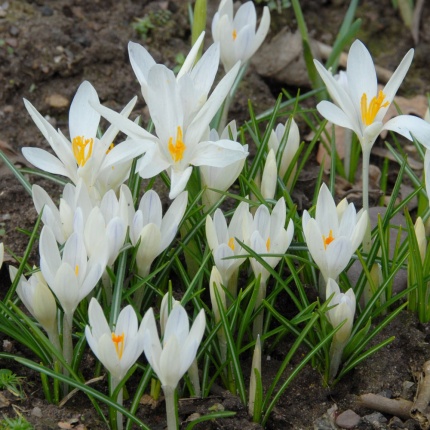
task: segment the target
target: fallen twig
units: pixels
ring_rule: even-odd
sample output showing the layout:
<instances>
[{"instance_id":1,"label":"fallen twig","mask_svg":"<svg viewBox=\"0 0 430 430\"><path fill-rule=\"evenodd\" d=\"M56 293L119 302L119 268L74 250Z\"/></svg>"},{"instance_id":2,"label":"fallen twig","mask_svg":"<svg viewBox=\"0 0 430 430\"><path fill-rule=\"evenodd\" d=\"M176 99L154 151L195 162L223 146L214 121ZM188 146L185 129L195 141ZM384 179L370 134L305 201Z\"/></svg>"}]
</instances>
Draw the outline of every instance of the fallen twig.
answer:
<instances>
[{"instance_id":1,"label":"fallen twig","mask_svg":"<svg viewBox=\"0 0 430 430\"><path fill-rule=\"evenodd\" d=\"M378 395L370 393L360 395L359 399L360 403L364 406L374 410L396 416L402 419L409 419L411 407L413 406L413 402L401 398L397 399L391 399Z\"/></svg>"},{"instance_id":2,"label":"fallen twig","mask_svg":"<svg viewBox=\"0 0 430 430\"><path fill-rule=\"evenodd\" d=\"M419 422L422 429L430 429L430 410L428 406L430 402L430 361L426 361L423 366L423 371L418 382L417 393L415 401L412 406L410 412L410 416L417 420Z\"/></svg>"}]
</instances>

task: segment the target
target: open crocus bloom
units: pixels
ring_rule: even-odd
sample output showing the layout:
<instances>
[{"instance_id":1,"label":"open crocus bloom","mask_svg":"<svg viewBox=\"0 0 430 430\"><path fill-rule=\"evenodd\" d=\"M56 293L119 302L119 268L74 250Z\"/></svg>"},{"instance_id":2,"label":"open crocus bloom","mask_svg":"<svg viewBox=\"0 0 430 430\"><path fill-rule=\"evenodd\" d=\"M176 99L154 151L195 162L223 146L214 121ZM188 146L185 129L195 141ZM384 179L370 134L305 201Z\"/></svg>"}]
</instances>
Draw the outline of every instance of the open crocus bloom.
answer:
<instances>
[{"instance_id":1,"label":"open crocus bloom","mask_svg":"<svg viewBox=\"0 0 430 430\"><path fill-rule=\"evenodd\" d=\"M257 17L254 3L251 1L247 2L240 6L235 16L233 17L233 0L222 0L212 22L212 33L214 41L219 42L221 47L221 60L226 71L230 70L237 61L244 63L250 59L262 44L269 30L270 24L270 13L267 5L263 8L263 15L258 30L256 30Z\"/></svg>"},{"instance_id":2,"label":"open crocus bloom","mask_svg":"<svg viewBox=\"0 0 430 430\"><path fill-rule=\"evenodd\" d=\"M291 219L286 230L285 228L286 214L286 206L284 198L280 198L270 214L266 205L260 205L256 212L252 223L250 227L250 235L248 241L250 247L257 254L276 254L276 256L262 256L262 259L273 268L277 265L288 248L292 240L294 232L294 225ZM270 275L268 270L254 258L250 258L251 265L255 276L261 275L261 282L265 283Z\"/></svg>"},{"instance_id":3,"label":"open crocus bloom","mask_svg":"<svg viewBox=\"0 0 430 430\"><path fill-rule=\"evenodd\" d=\"M179 381L192 364L196 356L197 351L205 330L205 316L203 308L199 313L194 322L190 331L188 317L184 308L180 305L175 305L171 311L168 317L162 344L160 341L152 308L147 311L142 321L144 328L144 353L149 363L161 382L163 389L168 388L174 389L178 386Z\"/></svg>"},{"instance_id":4,"label":"open crocus bloom","mask_svg":"<svg viewBox=\"0 0 430 430\"><path fill-rule=\"evenodd\" d=\"M326 283L329 278L336 279L345 268L363 239L368 220L367 212L365 211L358 215L353 204L351 203L345 207L345 202L341 201L338 211L332 196L326 185L322 184L317 201L315 219L311 218L308 212L304 211L302 219L303 230L310 254L320 269Z\"/></svg>"},{"instance_id":5,"label":"open crocus bloom","mask_svg":"<svg viewBox=\"0 0 430 430\"><path fill-rule=\"evenodd\" d=\"M89 323L85 329L86 338L89 345L96 356L118 382L123 379L130 368L136 361L143 352L143 332L144 328L142 322L139 328L136 314L131 305L129 305L122 310L119 315L114 330L109 327L106 318L100 305L96 299L92 298L88 309Z\"/></svg>"},{"instance_id":6,"label":"open crocus bloom","mask_svg":"<svg viewBox=\"0 0 430 430\"><path fill-rule=\"evenodd\" d=\"M56 131L50 124L33 106L30 102L24 100L25 105L33 120L51 146L56 156L40 148L27 147L22 149L24 157L36 167L51 173L68 177L75 185L81 177L95 200L100 199L105 191L106 184L98 184L100 178L105 183L113 183L119 186L120 182L124 179L124 163L131 163L133 158L142 154L151 144L150 140L127 140L114 147L112 143L120 129L110 126L101 139L96 137L101 115L90 106L89 101L98 102L98 96L94 88L89 82L85 81L80 86L71 104L69 115L70 142L60 131ZM118 115L128 117L137 101L135 97ZM116 170L120 176L119 184L111 177L116 167L121 167ZM145 138L152 137L148 132Z\"/></svg>"},{"instance_id":7,"label":"open crocus bloom","mask_svg":"<svg viewBox=\"0 0 430 430\"><path fill-rule=\"evenodd\" d=\"M416 116L408 115L400 115L391 119L384 124L383 119L392 101L410 66L413 56L413 49L407 53L383 90L378 91L376 70L369 52L362 42L356 40L351 46L348 57L346 76L346 80L337 80L318 61L314 60L316 67L328 90L334 102L323 101L318 104L317 108L321 115L334 124L353 130L357 134L364 152L369 151L379 134L384 130L394 131L411 140L413 136L426 147L430 147L430 125Z\"/></svg>"}]
</instances>

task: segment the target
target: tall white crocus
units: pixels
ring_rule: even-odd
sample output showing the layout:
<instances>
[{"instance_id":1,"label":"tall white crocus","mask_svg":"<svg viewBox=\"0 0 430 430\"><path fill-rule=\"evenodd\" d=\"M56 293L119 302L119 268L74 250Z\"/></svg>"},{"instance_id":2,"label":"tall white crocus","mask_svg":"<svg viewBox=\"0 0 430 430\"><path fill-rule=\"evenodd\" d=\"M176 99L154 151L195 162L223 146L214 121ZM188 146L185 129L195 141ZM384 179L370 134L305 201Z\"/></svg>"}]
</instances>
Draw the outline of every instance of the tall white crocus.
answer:
<instances>
[{"instance_id":1,"label":"tall white crocus","mask_svg":"<svg viewBox=\"0 0 430 430\"><path fill-rule=\"evenodd\" d=\"M368 221L368 216L366 210L358 215L352 202L345 209L345 201L339 204L339 213L333 198L327 186L323 184L320 190L317 201L315 219L311 218L308 212L304 211L302 219L303 230L310 254L319 268L324 279L322 284L326 284L329 278L336 279L348 264L353 254L357 249L363 240Z\"/></svg>"},{"instance_id":2,"label":"tall white crocus","mask_svg":"<svg viewBox=\"0 0 430 430\"><path fill-rule=\"evenodd\" d=\"M237 281L239 266L244 262L245 258L228 258L231 257L239 257L246 253L238 241L245 242L249 226L252 222L252 217L249 211L249 204L245 202L241 202L236 209L228 226L224 215L220 209L216 210L212 219L209 215L206 218L206 235L209 247L213 255L216 267L219 271L223 285L228 288L234 298L237 292Z\"/></svg>"},{"instance_id":3,"label":"tall white crocus","mask_svg":"<svg viewBox=\"0 0 430 430\"><path fill-rule=\"evenodd\" d=\"M119 167L115 172L115 167L121 166L125 163L131 164L132 159L140 155L151 146L152 136L146 132L145 139L133 140L129 139L112 148L112 143L120 129L114 126L109 127L101 138L96 138L100 120L100 114L93 109L89 103L90 99L96 105L99 101L97 92L89 82L85 81L80 86L72 102L69 113L69 121L70 141L60 131L56 131L51 125L34 107L29 101L23 100L27 109L36 125L49 143L55 154L39 148L29 147L23 148L23 155L31 163L39 169L55 174L67 177L76 185L81 177L94 200L99 200L104 193L106 184L99 184L100 177L105 179L107 169L109 173L109 181L115 183L110 176L117 171L123 179L124 169ZM125 118L129 116L136 102L135 97L123 110L119 115Z\"/></svg>"},{"instance_id":4,"label":"tall white crocus","mask_svg":"<svg viewBox=\"0 0 430 430\"><path fill-rule=\"evenodd\" d=\"M268 143L268 148L274 150L278 161L279 169L278 174L283 179L287 171L290 166L293 159L299 148L300 140L299 128L292 117L288 130L288 123L284 124L278 124L275 130L272 130ZM287 188L290 190L296 169L296 165L292 171L290 176L287 180ZM286 136L286 131L288 131L288 135Z\"/></svg>"},{"instance_id":5,"label":"tall white crocus","mask_svg":"<svg viewBox=\"0 0 430 430\"><path fill-rule=\"evenodd\" d=\"M250 227L249 236L247 243L251 249L265 261L270 267L275 268L290 245L294 234L294 224L290 219L287 229L285 229L286 215L286 205L283 196L276 204L271 213L266 205L260 205L256 212L252 223ZM250 261L255 277L260 278L259 293L255 305L256 310L261 305L266 296L267 281L271 273L258 261L254 257L250 257ZM255 318L253 330L255 340L258 335L262 335L263 327L263 310ZM266 254L274 254L277 256L269 256Z\"/></svg>"},{"instance_id":6,"label":"tall white crocus","mask_svg":"<svg viewBox=\"0 0 430 430\"><path fill-rule=\"evenodd\" d=\"M337 331L333 337L330 349L330 362L329 381L333 380L337 373L340 365L343 351L349 340L352 330L356 306L356 300L354 292L351 288L345 293L341 293L338 285L333 279L329 278L327 283L326 292L326 299L328 300L331 296L330 305L332 308L327 311L326 315L330 323L334 328L343 323L342 327Z\"/></svg>"},{"instance_id":7,"label":"tall white crocus","mask_svg":"<svg viewBox=\"0 0 430 430\"><path fill-rule=\"evenodd\" d=\"M73 349L71 333L73 315L81 300L85 298L93 289L99 280L106 266L108 258L107 247L107 241L105 237L98 238L98 248L88 260L82 233L76 232L72 233L66 241L61 256L53 231L45 225L42 230L39 243L40 263L41 271L48 285L57 298L64 311L63 332L63 352L67 361L71 364Z\"/></svg>"},{"instance_id":8,"label":"tall white crocus","mask_svg":"<svg viewBox=\"0 0 430 430\"><path fill-rule=\"evenodd\" d=\"M16 291L19 297L28 310L39 323L47 333L49 338L54 346L61 351L58 333L57 320L57 307L54 296L47 285L42 273L39 271L32 274L28 280L22 275L18 283ZM9 266L10 277L13 283L18 271L14 266Z\"/></svg>"},{"instance_id":9,"label":"tall white crocus","mask_svg":"<svg viewBox=\"0 0 430 430\"><path fill-rule=\"evenodd\" d=\"M76 186L70 183L66 184L63 191L58 208L46 191L38 185L32 185L32 191L33 201L38 214L43 210L42 219L43 223L51 228L55 236L58 243L62 245L68 238L76 228L83 227L75 225L77 209L80 208L84 224L92 208L93 204L90 198L87 188L80 178Z\"/></svg>"},{"instance_id":10,"label":"tall white crocus","mask_svg":"<svg viewBox=\"0 0 430 430\"><path fill-rule=\"evenodd\" d=\"M212 34L214 41L219 42L221 47L221 60L226 71L230 70L237 61L244 63L250 59L262 44L270 28L270 13L267 6L264 7L260 24L257 31L257 17L254 3L250 0L240 6L234 17L233 14L233 0L222 0L212 22Z\"/></svg>"},{"instance_id":11,"label":"tall white crocus","mask_svg":"<svg viewBox=\"0 0 430 430\"><path fill-rule=\"evenodd\" d=\"M194 166L204 166L225 167L245 158L247 154L241 144L226 139L213 142L208 139L209 124L217 112L228 93L235 79L239 68L239 63L223 78L197 113L193 118L188 118L188 111L192 108L181 83L176 78L172 71L161 65L156 64L150 68L147 79L148 85L147 103L157 136L155 143L138 162L137 169L141 177L146 179L151 178L166 170L170 177L171 185L169 197L172 199L185 189L192 172ZM92 105L105 117L133 139L141 137L147 132L136 124L98 104Z\"/></svg>"},{"instance_id":12,"label":"tall white crocus","mask_svg":"<svg viewBox=\"0 0 430 430\"><path fill-rule=\"evenodd\" d=\"M138 273L141 277L147 276L150 272L151 266L156 257L162 253L172 242L176 234L185 212L187 204L188 192L181 193L172 203L163 218L161 199L154 190L150 190L143 195L130 227L130 238L134 247L139 243L136 255L136 262ZM144 290L142 288L136 292L135 299L135 305L139 310L143 297Z\"/></svg>"},{"instance_id":13,"label":"tall white crocus","mask_svg":"<svg viewBox=\"0 0 430 430\"><path fill-rule=\"evenodd\" d=\"M184 114L184 122L187 126L205 103L215 78L219 63L220 51L219 44L212 44L197 62L196 59L204 39L204 32L202 32L190 51L176 77L181 95L187 104L187 108ZM148 101L148 90L149 86L148 79L150 69L157 64L145 48L139 44L130 41L128 47L130 61L136 76L141 86L142 94L145 100Z\"/></svg>"},{"instance_id":14,"label":"tall white crocus","mask_svg":"<svg viewBox=\"0 0 430 430\"><path fill-rule=\"evenodd\" d=\"M413 136L425 146L430 149L430 124L415 116L409 115L400 115L391 119L384 124L383 120L388 109L411 64L413 56L413 48L407 53L383 90L378 90L376 71L370 53L361 41L356 40L352 45L349 51L346 74L347 85L343 82L337 80L318 61L314 60L316 67L328 90L334 102L323 101L318 104L317 108L321 115L334 124L353 130L357 135L361 145L363 154L363 208L368 211L368 171L370 151L378 135L384 130L394 131L411 140Z\"/></svg>"},{"instance_id":15,"label":"tall white crocus","mask_svg":"<svg viewBox=\"0 0 430 430\"><path fill-rule=\"evenodd\" d=\"M207 165L200 166L200 174L202 185L203 186L207 187L202 197L202 200L206 210L220 201L221 196L220 192L226 192L236 180L240 174L244 166L245 158L248 154L248 145L243 145L242 147L245 157L225 167L205 166ZM233 119L225 128L220 137L215 129L211 129L209 137L210 141L214 142L231 139L236 142L237 140L237 130L236 123Z\"/></svg>"},{"instance_id":16,"label":"tall white crocus","mask_svg":"<svg viewBox=\"0 0 430 430\"><path fill-rule=\"evenodd\" d=\"M143 346L144 326L142 322L139 328L136 313L131 305L126 306L120 313L114 329L110 328L102 309L96 298L92 298L88 309L89 323L85 329L85 333L87 341L90 347L99 360L106 368L112 376L112 381L110 389L112 395L117 385L121 381L143 352ZM122 415L118 412L117 421L117 429L123 429ZM122 388L118 395L118 403L122 405L123 397Z\"/></svg>"},{"instance_id":17,"label":"tall white crocus","mask_svg":"<svg viewBox=\"0 0 430 430\"><path fill-rule=\"evenodd\" d=\"M195 320L190 331L188 316L184 308L180 305L173 308L169 315L162 343L160 341L152 308L146 312L142 321L144 328L144 352L147 359L152 368L160 380L166 401L167 420L168 430L177 430L177 426L175 408L175 397L174 393L179 381L192 364L196 356L198 348L202 339L206 324L204 310L201 310Z\"/></svg>"}]
</instances>

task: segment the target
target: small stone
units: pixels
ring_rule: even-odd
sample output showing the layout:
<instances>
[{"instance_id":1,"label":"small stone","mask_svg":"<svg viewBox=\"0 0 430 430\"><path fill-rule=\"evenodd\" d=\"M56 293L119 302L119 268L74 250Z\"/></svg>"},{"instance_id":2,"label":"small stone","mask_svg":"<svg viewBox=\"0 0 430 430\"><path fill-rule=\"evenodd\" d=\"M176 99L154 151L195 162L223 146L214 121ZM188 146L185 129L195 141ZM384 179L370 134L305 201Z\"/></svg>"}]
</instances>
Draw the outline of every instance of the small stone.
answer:
<instances>
[{"instance_id":1,"label":"small stone","mask_svg":"<svg viewBox=\"0 0 430 430\"><path fill-rule=\"evenodd\" d=\"M412 399L415 392L415 386L414 382L410 381L404 381L402 385L402 388L401 397L405 399Z\"/></svg>"},{"instance_id":2,"label":"small stone","mask_svg":"<svg viewBox=\"0 0 430 430\"><path fill-rule=\"evenodd\" d=\"M13 25L9 28L9 34L12 36L16 36L18 35L20 31L18 27Z\"/></svg>"},{"instance_id":3,"label":"small stone","mask_svg":"<svg viewBox=\"0 0 430 430\"><path fill-rule=\"evenodd\" d=\"M54 12L53 13L53 9L48 6L44 5L45 6L42 6L40 10L43 17L44 16L52 16Z\"/></svg>"},{"instance_id":4,"label":"small stone","mask_svg":"<svg viewBox=\"0 0 430 430\"><path fill-rule=\"evenodd\" d=\"M51 107L59 109L64 109L68 107L69 105L69 100L65 97L59 94L53 94L47 97L46 96L45 102Z\"/></svg>"},{"instance_id":5,"label":"small stone","mask_svg":"<svg viewBox=\"0 0 430 430\"><path fill-rule=\"evenodd\" d=\"M367 415L363 417L363 420L371 424L375 430L380 429L382 429L381 430L386 428L387 420L382 414L378 412L374 412L373 414Z\"/></svg>"},{"instance_id":6,"label":"small stone","mask_svg":"<svg viewBox=\"0 0 430 430\"><path fill-rule=\"evenodd\" d=\"M41 408L37 407L34 407L31 412L31 415L36 417L38 418L42 418L43 414L42 413Z\"/></svg>"},{"instance_id":7,"label":"small stone","mask_svg":"<svg viewBox=\"0 0 430 430\"><path fill-rule=\"evenodd\" d=\"M358 425L361 419L361 417L353 411L351 410L347 410L343 412L336 418L336 424L340 427L346 429L351 429Z\"/></svg>"}]
</instances>

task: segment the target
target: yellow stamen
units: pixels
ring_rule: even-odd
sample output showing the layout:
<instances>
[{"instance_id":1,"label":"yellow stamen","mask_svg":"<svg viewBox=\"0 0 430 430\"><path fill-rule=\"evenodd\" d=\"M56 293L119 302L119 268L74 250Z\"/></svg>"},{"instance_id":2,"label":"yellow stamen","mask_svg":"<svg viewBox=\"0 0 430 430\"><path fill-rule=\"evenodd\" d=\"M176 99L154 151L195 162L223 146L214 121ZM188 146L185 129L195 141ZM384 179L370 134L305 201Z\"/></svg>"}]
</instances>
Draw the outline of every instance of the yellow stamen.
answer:
<instances>
[{"instance_id":1,"label":"yellow stamen","mask_svg":"<svg viewBox=\"0 0 430 430\"><path fill-rule=\"evenodd\" d=\"M234 29L232 33L232 36L233 40L236 40L237 36L237 31Z\"/></svg>"},{"instance_id":2,"label":"yellow stamen","mask_svg":"<svg viewBox=\"0 0 430 430\"><path fill-rule=\"evenodd\" d=\"M79 267L77 264L75 267L75 275L78 276L79 272Z\"/></svg>"},{"instance_id":3,"label":"yellow stamen","mask_svg":"<svg viewBox=\"0 0 430 430\"><path fill-rule=\"evenodd\" d=\"M228 242L228 246L234 251L235 248L234 237L231 237Z\"/></svg>"},{"instance_id":4,"label":"yellow stamen","mask_svg":"<svg viewBox=\"0 0 430 430\"><path fill-rule=\"evenodd\" d=\"M183 141L183 136L182 129L179 125L177 128L177 133L175 142L173 145L173 137L170 137L168 145L168 149L171 155L173 160L175 163L182 160L185 149L186 151L186 146Z\"/></svg>"},{"instance_id":5,"label":"yellow stamen","mask_svg":"<svg viewBox=\"0 0 430 430\"><path fill-rule=\"evenodd\" d=\"M380 90L377 96L373 97L368 106L367 99L367 94L363 93L361 100L361 111L362 119L363 123L367 126L373 123L377 114L381 108L386 108L389 104L388 100L384 103L385 98L385 94Z\"/></svg>"},{"instance_id":6,"label":"yellow stamen","mask_svg":"<svg viewBox=\"0 0 430 430\"><path fill-rule=\"evenodd\" d=\"M72 147L73 153L78 165L81 167L84 166L92 154L94 140L93 138L85 139L84 136L75 136L72 141Z\"/></svg>"},{"instance_id":7,"label":"yellow stamen","mask_svg":"<svg viewBox=\"0 0 430 430\"><path fill-rule=\"evenodd\" d=\"M116 351L117 354L119 359L121 359L123 354L124 348L124 338L125 336L123 332L121 335L117 335L114 333L112 333L112 341L114 342Z\"/></svg>"},{"instance_id":8,"label":"yellow stamen","mask_svg":"<svg viewBox=\"0 0 430 430\"><path fill-rule=\"evenodd\" d=\"M269 253L271 245L271 241L270 237L269 237L266 242L266 248Z\"/></svg>"},{"instance_id":9,"label":"yellow stamen","mask_svg":"<svg viewBox=\"0 0 430 430\"><path fill-rule=\"evenodd\" d=\"M114 143L112 142L106 152L107 155L114 147Z\"/></svg>"},{"instance_id":10,"label":"yellow stamen","mask_svg":"<svg viewBox=\"0 0 430 430\"><path fill-rule=\"evenodd\" d=\"M329 234L327 238L324 234L323 237L322 235L324 244L324 249L326 249L329 244L336 239L333 236L333 231L331 230L330 229Z\"/></svg>"}]
</instances>

